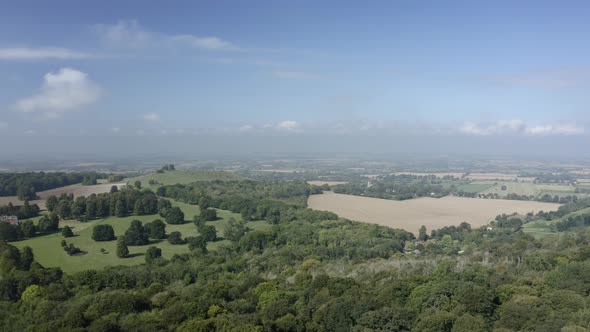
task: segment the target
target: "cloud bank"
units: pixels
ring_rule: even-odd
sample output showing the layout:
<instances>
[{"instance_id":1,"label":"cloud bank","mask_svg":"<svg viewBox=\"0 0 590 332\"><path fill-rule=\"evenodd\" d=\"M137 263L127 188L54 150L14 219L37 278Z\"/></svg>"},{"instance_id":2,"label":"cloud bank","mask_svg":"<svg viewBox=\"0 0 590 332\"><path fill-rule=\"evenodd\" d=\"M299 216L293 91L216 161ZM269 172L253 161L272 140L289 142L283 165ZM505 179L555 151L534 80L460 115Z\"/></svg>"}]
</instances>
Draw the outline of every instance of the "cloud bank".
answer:
<instances>
[{"instance_id":1,"label":"cloud bank","mask_svg":"<svg viewBox=\"0 0 590 332\"><path fill-rule=\"evenodd\" d=\"M88 78L87 74L78 70L65 67L56 72L50 72L45 74L42 86L38 93L26 98L17 101L15 106L17 110L26 113L37 112L42 114L49 118L58 117L69 111L75 111L92 104L98 101L102 94L102 90L100 86Z\"/></svg>"}]
</instances>

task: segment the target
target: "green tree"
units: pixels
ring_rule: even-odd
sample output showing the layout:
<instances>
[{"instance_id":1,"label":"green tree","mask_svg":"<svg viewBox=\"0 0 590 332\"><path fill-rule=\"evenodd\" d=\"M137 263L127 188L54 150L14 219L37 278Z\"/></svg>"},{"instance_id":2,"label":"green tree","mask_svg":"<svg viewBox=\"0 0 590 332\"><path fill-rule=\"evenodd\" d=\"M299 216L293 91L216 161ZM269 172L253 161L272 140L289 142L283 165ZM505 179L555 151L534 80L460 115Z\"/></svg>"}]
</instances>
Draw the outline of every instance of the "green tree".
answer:
<instances>
[{"instance_id":1,"label":"green tree","mask_svg":"<svg viewBox=\"0 0 590 332\"><path fill-rule=\"evenodd\" d=\"M116 251L117 257L121 258L125 258L129 256L129 250L125 240L124 237L120 237L117 241L117 247Z\"/></svg>"},{"instance_id":2,"label":"green tree","mask_svg":"<svg viewBox=\"0 0 590 332\"><path fill-rule=\"evenodd\" d=\"M115 240L115 235L114 230L112 226L108 224L101 224L93 227L92 239L95 241L110 241Z\"/></svg>"},{"instance_id":3,"label":"green tree","mask_svg":"<svg viewBox=\"0 0 590 332\"><path fill-rule=\"evenodd\" d=\"M418 240L421 241L426 241L428 238L426 226L422 225L419 230Z\"/></svg>"},{"instance_id":4,"label":"green tree","mask_svg":"<svg viewBox=\"0 0 590 332\"><path fill-rule=\"evenodd\" d=\"M185 215L179 207L173 207L169 209L168 210L168 211L165 218L167 224L183 224Z\"/></svg>"},{"instance_id":5,"label":"green tree","mask_svg":"<svg viewBox=\"0 0 590 332\"><path fill-rule=\"evenodd\" d=\"M34 221L28 220L24 220L26 221L21 222L19 226L23 237L27 238L31 238L35 236L37 231L37 228L33 222Z\"/></svg>"},{"instance_id":6,"label":"green tree","mask_svg":"<svg viewBox=\"0 0 590 332\"><path fill-rule=\"evenodd\" d=\"M72 229L68 226L64 226L62 230L62 236L66 238L73 237L74 235Z\"/></svg>"},{"instance_id":7,"label":"green tree","mask_svg":"<svg viewBox=\"0 0 590 332\"><path fill-rule=\"evenodd\" d=\"M137 180L134 183L134 187L137 189L141 189L142 185L141 181Z\"/></svg>"},{"instance_id":8,"label":"green tree","mask_svg":"<svg viewBox=\"0 0 590 332\"><path fill-rule=\"evenodd\" d=\"M57 206L59 202L56 196L52 195L46 199L46 203L45 204L48 211L53 212Z\"/></svg>"},{"instance_id":9,"label":"green tree","mask_svg":"<svg viewBox=\"0 0 590 332\"><path fill-rule=\"evenodd\" d=\"M26 271L30 269L31 265L34 261L34 255L32 250L29 246L25 246L24 248L23 246L20 256L20 269Z\"/></svg>"},{"instance_id":10,"label":"green tree","mask_svg":"<svg viewBox=\"0 0 590 332\"><path fill-rule=\"evenodd\" d=\"M181 232L176 231L169 233L168 239L169 243L175 245L179 244L183 244L186 242L182 239L182 235Z\"/></svg>"},{"instance_id":11,"label":"green tree","mask_svg":"<svg viewBox=\"0 0 590 332\"><path fill-rule=\"evenodd\" d=\"M166 224L162 221L163 220L157 219L146 225L149 234L149 238L156 239L165 239L166 237L166 231L165 233Z\"/></svg>"},{"instance_id":12,"label":"green tree","mask_svg":"<svg viewBox=\"0 0 590 332\"><path fill-rule=\"evenodd\" d=\"M237 221L233 218L230 218L226 227L225 227L223 236L227 239L231 241L236 242L248 231L248 227L247 227L245 222L243 221Z\"/></svg>"},{"instance_id":13,"label":"green tree","mask_svg":"<svg viewBox=\"0 0 590 332\"><path fill-rule=\"evenodd\" d=\"M146 251L145 256L146 263L150 264L151 263L162 256L162 252L160 248L152 246Z\"/></svg>"},{"instance_id":14,"label":"green tree","mask_svg":"<svg viewBox=\"0 0 590 332\"><path fill-rule=\"evenodd\" d=\"M216 241L217 237L216 227L209 225L205 225L199 229L199 232L206 242L211 242Z\"/></svg>"},{"instance_id":15,"label":"green tree","mask_svg":"<svg viewBox=\"0 0 590 332\"><path fill-rule=\"evenodd\" d=\"M149 236L147 232L140 221L136 220L133 220L130 225L125 234L124 238L127 245L144 245L149 243Z\"/></svg>"}]
</instances>

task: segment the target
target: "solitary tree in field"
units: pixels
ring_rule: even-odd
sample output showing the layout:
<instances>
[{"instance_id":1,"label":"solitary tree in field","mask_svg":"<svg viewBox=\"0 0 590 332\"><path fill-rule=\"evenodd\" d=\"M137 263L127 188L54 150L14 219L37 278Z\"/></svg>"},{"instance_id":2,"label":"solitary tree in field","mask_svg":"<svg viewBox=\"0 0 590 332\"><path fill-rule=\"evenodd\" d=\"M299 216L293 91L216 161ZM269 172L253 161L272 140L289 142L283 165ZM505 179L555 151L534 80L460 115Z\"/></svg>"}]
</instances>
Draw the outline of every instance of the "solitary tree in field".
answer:
<instances>
[{"instance_id":1,"label":"solitary tree in field","mask_svg":"<svg viewBox=\"0 0 590 332\"><path fill-rule=\"evenodd\" d=\"M184 222L184 214L180 208L176 207L171 207L168 211L166 215L166 223L171 224L183 224Z\"/></svg>"},{"instance_id":2,"label":"solitary tree in field","mask_svg":"<svg viewBox=\"0 0 590 332\"><path fill-rule=\"evenodd\" d=\"M141 189L142 185L141 181L138 180L134 182L134 184L135 188L140 189Z\"/></svg>"},{"instance_id":3,"label":"solitary tree in field","mask_svg":"<svg viewBox=\"0 0 590 332\"><path fill-rule=\"evenodd\" d=\"M120 237L118 241L117 242L117 252L116 250L117 257L121 258L125 258L128 257L129 253L129 250L125 241L124 237Z\"/></svg>"},{"instance_id":4,"label":"solitary tree in field","mask_svg":"<svg viewBox=\"0 0 590 332\"><path fill-rule=\"evenodd\" d=\"M62 230L62 236L66 238L73 237L74 235L70 227L69 226L65 226Z\"/></svg>"},{"instance_id":5,"label":"solitary tree in field","mask_svg":"<svg viewBox=\"0 0 590 332\"><path fill-rule=\"evenodd\" d=\"M174 245L179 244L183 244L186 242L182 239L182 235L181 232L176 231L169 233L168 239L169 243Z\"/></svg>"},{"instance_id":6,"label":"solitary tree in field","mask_svg":"<svg viewBox=\"0 0 590 332\"><path fill-rule=\"evenodd\" d=\"M115 235L114 230L112 226L107 224L100 224L102 225L98 225L94 226L92 235L92 239L96 241L110 241L115 239Z\"/></svg>"}]
</instances>

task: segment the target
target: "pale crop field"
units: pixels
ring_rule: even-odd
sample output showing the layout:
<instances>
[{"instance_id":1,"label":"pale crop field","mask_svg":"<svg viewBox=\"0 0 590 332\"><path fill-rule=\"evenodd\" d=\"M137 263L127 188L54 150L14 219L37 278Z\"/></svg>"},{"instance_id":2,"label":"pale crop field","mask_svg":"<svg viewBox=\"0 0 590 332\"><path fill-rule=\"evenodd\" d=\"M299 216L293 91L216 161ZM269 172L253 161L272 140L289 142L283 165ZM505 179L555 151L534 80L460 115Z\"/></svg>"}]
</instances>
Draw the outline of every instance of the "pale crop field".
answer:
<instances>
[{"instance_id":1,"label":"pale crop field","mask_svg":"<svg viewBox=\"0 0 590 332\"><path fill-rule=\"evenodd\" d=\"M521 214L532 212L557 210L559 204L530 201L503 200L455 197L448 196L439 199L427 197L402 201L398 201L326 192L322 194L309 196L308 207L318 210L331 211L347 219L404 229L417 234L421 225L425 225L428 231L446 226L457 225L463 222L469 222L474 228L487 224L497 216L503 213L510 214L515 212Z\"/></svg>"}]
</instances>

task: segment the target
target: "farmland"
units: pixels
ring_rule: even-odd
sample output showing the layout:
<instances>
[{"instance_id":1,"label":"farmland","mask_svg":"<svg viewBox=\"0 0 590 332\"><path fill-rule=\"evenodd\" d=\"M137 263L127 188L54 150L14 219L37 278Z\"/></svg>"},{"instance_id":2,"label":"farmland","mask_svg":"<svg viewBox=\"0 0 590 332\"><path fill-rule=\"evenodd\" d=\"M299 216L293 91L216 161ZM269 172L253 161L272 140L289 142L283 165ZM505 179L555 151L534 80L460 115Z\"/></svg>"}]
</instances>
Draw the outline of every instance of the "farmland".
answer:
<instances>
[{"instance_id":1,"label":"farmland","mask_svg":"<svg viewBox=\"0 0 590 332\"><path fill-rule=\"evenodd\" d=\"M72 220L60 221L60 227L71 226L76 236L66 240L87 253L83 255L68 256L59 243L64 239L60 233L52 234L12 243L19 248L29 245L33 250L37 261L46 267L60 267L67 272L75 272L90 269L101 269L107 266L124 265L135 265L144 263L144 252L152 245L161 248L163 257L169 259L175 254L189 253L188 245L173 245L165 240L152 240L151 245L139 246L129 246L130 258L117 258L116 253L116 241L98 242L91 239L93 226L101 224L110 224L114 228L116 236L122 236L132 220L138 220L144 223L163 218L157 215L145 215L147 216L111 217L84 223ZM200 214L198 206L173 201L173 205L181 208L185 214L186 223L179 225L166 225L166 232L180 231L184 237L199 235L197 229L192 222L193 216ZM240 215L218 209L218 220L207 222L216 228L218 237L222 237L224 228L230 218L241 219ZM248 227L252 229L260 229L270 226L264 222L249 222ZM208 243L208 250L214 250L221 245L230 243L226 240ZM105 253L101 253L101 249L105 249Z\"/></svg>"},{"instance_id":2,"label":"farmland","mask_svg":"<svg viewBox=\"0 0 590 332\"><path fill-rule=\"evenodd\" d=\"M232 172L216 171L202 171L180 170L174 170L172 171L166 171L162 173L158 173L156 172L127 179L127 183L132 184L136 181L140 181L143 187L151 188L154 189L161 185L184 184L199 181L207 181L220 180L224 181L245 179L241 176ZM151 180L154 184L150 184Z\"/></svg>"},{"instance_id":3,"label":"farmland","mask_svg":"<svg viewBox=\"0 0 590 332\"><path fill-rule=\"evenodd\" d=\"M320 195L311 195L308 201L308 206L313 209L330 211L336 213L340 216L348 219L388 226L394 228L401 228L416 233L421 225L425 225L429 230L451 225L457 225L463 222L469 222L473 227L484 225L502 213L510 214L516 212L520 214L525 214L529 212L552 211L558 208L558 204L529 201L523 201L452 197L444 197L439 199L431 198L423 198L401 201L396 201L326 192Z\"/></svg>"}]
</instances>

